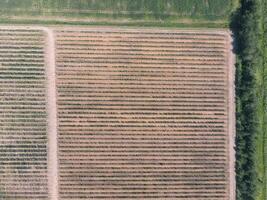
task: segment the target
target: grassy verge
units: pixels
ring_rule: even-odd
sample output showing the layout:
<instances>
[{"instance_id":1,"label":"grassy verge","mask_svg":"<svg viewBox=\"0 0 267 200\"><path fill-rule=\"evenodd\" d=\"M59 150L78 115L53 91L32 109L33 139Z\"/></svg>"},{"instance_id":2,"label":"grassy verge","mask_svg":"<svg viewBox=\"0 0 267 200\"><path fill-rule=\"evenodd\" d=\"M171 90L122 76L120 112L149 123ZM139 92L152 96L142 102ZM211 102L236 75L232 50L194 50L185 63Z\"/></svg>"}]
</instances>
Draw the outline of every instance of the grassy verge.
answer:
<instances>
[{"instance_id":1,"label":"grassy verge","mask_svg":"<svg viewBox=\"0 0 267 200\"><path fill-rule=\"evenodd\" d=\"M260 40L261 48L262 62L261 67L256 72L256 82L258 90L257 92L258 100L258 105L257 103L258 111L259 122L258 131L258 136L256 141L257 149L256 148L257 153L256 157L257 169L258 178L257 183L257 200L267 200L267 175L266 177L267 171L267 109L267 68L267 40L266 42L267 36L267 19L266 21L267 13L267 4L266 0L259 0L260 9Z\"/></svg>"},{"instance_id":2,"label":"grassy verge","mask_svg":"<svg viewBox=\"0 0 267 200\"><path fill-rule=\"evenodd\" d=\"M58 20L52 19L50 20L29 18L25 19L21 18L22 19L15 19L3 17L0 17L0 23L3 24L19 24L28 25L26 24L33 25L31 24L38 25L64 25L97 26L129 26L150 27L171 27L176 28L174 27L185 28L226 28L228 27L228 23L226 21L222 21L212 22L204 20L189 20L178 22L153 21L117 21L113 20L109 21L109 20L104 21L100 20L84 21L78 21Z\"/></svg>"}]
</instances>

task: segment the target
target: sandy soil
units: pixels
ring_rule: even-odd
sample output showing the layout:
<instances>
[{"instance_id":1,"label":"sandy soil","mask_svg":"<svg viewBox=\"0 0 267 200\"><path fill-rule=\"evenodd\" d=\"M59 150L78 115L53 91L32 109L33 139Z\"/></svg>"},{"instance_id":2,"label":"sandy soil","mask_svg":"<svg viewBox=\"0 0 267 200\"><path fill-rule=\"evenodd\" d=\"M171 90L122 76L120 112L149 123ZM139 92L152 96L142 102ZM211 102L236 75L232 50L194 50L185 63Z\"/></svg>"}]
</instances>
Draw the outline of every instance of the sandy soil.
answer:
<instances>
[{"instance_id":1,"label":"sandy soil","mask_svg":"<svg viewBox=\"0 0 267 200\"><path fill-rule=\"evenodd\" d=\"M56 75L55 71L56 67L55 60L55 44L54 35L52 30L47 28L41 28L45 32L46 42L45 51L46 55L45 55L47 83L47 99L48 121L48 177L48 184L50 200L58 200L58 156L57 158L58 153L57 128L57 119L56 96Z\"/></svg>"},{"instance_id":2,"label":"sandy soil","mask_svg":"<svg viewBox=\"0 0 267 200\"><path fill-rule=\"evenodd\" d=\"M230 183L229 184L229 188L230 200L235 200L236 196L236 185L235 174L236 176L235 169L235 142L236 130L235 125L236 121L235 116L235 86L234 81L235 83L235 57L233 53L233 49L232 45L233 39L231 35L231 33L229 33L229 40L227 49L229 49L228 62L229 71L228 73L229 77L228 81L229 85L228 87L229 91L229 112L228 110L229 118L228 124L229 130L228 129L229 135L229 145L228 149L229 149L229 178Z\"/></svg>"},{"instance_id":3,"label":"sandy soil","mask_svg":"<svg viewBox=\"0 0 267 200\"><path fill-rule=\"evenodd\" d=\"M227 60L225 60L225 71L227 74L225 77L225 82L227 79L228 86L227 91L228 89L228 100L225 106L227 106L228 110L227 109L228 121L226 133L230 136L228 136L228 145L224 148L227 148L228 152L228 156L227 156L229 160L225 164L229 166L227 171L227 175L229 175L227 191L229 195L226 199L234 200L235 198L235 153L234 149L235 133L235 108L234 104L235 100L234 93L234 56L232 52L231 43L232 40L229 32L216 30L215 31L207 30L207 32L221 35L226 38L225 42L223 45L227 51ZM126 32L130 32L132 31L137 32L142 30L126 29L121 29ZM60 31L63 30L67 32L73 30L70 26L70 28L56 29ZM106 27L97 30L109 31L113 29ZM58 62L63 62L65 58L58 58ZM160 32L164 33L165 30L156 30L156 32ZM74 83L81 82L85 80L76 80L77 81ZM89 30L85 28L81 28L81 30ZM156 29L148 29L152 32ZM75 45L79 40L79 39L75 40ZM86 56L79 55L85 59ZM62 106L63 110L65 107ZM120 29L115 29L118 31Z\"/></svg>"}]
</instances>

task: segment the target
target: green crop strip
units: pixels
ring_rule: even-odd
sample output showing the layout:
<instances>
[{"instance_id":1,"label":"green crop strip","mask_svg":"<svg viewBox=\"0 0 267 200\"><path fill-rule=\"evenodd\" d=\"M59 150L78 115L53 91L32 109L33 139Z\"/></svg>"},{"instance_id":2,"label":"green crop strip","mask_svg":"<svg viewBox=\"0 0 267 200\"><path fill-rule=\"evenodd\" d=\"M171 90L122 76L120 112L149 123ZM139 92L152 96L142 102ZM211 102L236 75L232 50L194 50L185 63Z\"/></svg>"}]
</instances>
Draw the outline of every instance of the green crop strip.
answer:
<instances>
[{"instance_id":1,"label":"green crop strip","mask_svg":"<svg viewBox=\"0 0 267 200\"><path fill-rule=\"evenodd\" d=\"M17 23L32 24L37 21L40 24L67 24L74 23L78 25L105 25L104 22L108 25L121 25L121 23L126 24L137 24L137 26L163 26L160 24L165 24L169 27L190 27L191 25L194 27L203 27L203 22L206 27L227 27L224 25L228 23L229 16L236 6L238 0L134 0L99 0L95 1L91 0L78 0L74 1L66 0L19 0L10 0L8 1L0 1L0 23Z\"/></svg>"}]
</instances>

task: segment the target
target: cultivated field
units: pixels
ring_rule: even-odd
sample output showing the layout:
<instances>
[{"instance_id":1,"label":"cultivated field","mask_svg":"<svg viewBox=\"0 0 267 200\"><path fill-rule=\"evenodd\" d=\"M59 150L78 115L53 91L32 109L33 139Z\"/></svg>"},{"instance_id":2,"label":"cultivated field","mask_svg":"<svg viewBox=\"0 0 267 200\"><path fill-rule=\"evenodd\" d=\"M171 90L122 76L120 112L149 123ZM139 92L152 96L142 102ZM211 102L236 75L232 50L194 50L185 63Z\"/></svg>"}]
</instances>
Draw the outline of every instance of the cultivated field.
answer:
<instances>
[{"instance_id":1,"label":"cultivated field","mask_svg":"<svg viewBox=\"0 0 267 200\"><path fill-rule=\"evenodd\" d=\"M10 0L6 1L0 1L1 20L0 22L31 23L66 23L85 24L137 24L148 25L159 24L164 21L161 25L164 26L177 26L178 24L189 25L205 24L211 26L224 26L233 9L235 6L237 0L133 0L70 0Z\"/></svg>"},{"instance_id":2,"label":"cultivated field","mask_svg":"<svg viewBox=\"0 0 267 200\"><path fill-rule=\"evenodd\" d=\"M64 28L55 30L56 42L56 73L58 122L59 162L59 193L60 199L176 199L234 200L234 164L233 140L234 136L233 81L233 58L231 52L231 40L228 32L222 31L187 31L144 29L96 28Z\"/></svg>"},{"instance_id":3,"label":"cultivated field","mask_svg":"<svg viewBox=\"0 0 267 200\"><path fill-rule=\"evenodd\" d=\"M0 122L0 199L7 200L32 200L47 199L47 194L48 190L47 183L47 145L46 112L46 100L44 56L45 35L42 31L35 29L30 30L25 28L5 27L1 27L0 30Z\"/></svg>"},{"instance_id":4,"label":"cultivated field","mask_svg":"<svg viewBox=\"0 0 267 200\"><path fill-rule=\"evenodd\" d=\"M48 15L53 14L60 16L73 16L86 17L86 13L93 16L101 15L106 16L115 16L119 17L121 16L133 18L141 18L145 17L156 18L165 18L173 16L203 17L204 18L220 18L230 13L227 12L231 11L232 0L156 0L134 0L136 1L128 0L78 0L74 1L64 0L52 0L54 1L41 0L37 1L33 0L23 0L19 1L15 0L7 0L0 3L2 11L8 12L23 13L23 11L28 11L34 13L42 12Z\"/></svg>"},{"instance_id":5,"label":"cultivated field","mask_svg":"<svg viewBox=\"0 0 267 200\"><path fill-rule=\"evenodd\" d=\"M223 30L212 30L204 31L198 30L113 28L107 27L100 28L62 27L11 27L1 26L0 31L0 127L0 199L23 200L115 199L180 199L235 200L234 155L234 123L233 56L231 52L231 38L228 32Z\"/></svg>"}]
</instances>

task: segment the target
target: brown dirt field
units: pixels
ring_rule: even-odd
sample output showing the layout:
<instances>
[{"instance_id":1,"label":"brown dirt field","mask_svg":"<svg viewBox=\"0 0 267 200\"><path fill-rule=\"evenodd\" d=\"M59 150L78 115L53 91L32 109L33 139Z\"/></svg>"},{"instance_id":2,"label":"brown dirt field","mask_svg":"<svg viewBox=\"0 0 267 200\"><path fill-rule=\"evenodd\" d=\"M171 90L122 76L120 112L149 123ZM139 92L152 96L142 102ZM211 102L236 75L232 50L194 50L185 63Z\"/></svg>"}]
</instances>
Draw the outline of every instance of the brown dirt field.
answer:
<instances>
[{"instance_id":1,"label":"brown dirt field","mask_svg":"<svg viewBox=\"0 0 267 200\"><path fill-rule=\"evenodd\" d=\"M60 180L60 198L65 199L75 198L130 199L134 197L144 199L158 198L163 199L234 199L233 187L233 147L233 119L232 98L228 98L228 93L233 96L232 90L228 88L233 82L230 68L234 67L229 53L230 48L229 33L224 31L192 31L143 29L89 28L74 29L70 28L60 29L55 28L57 45L57 73L59 124L59 140L62 144L59 150L60 168L59 173L63 176ZM193 46L198 47L205 53L205 57L199 57ZM212 41L203 40L210 37L204 34L209 34L216 38ZM188 47L193 52L191 57L186 55ZM220 50L218 54L208 53L215 49ZM182 34L187 33L187 39L180 39ZM177 51L172 54L165 53L161 54L160 49L162 52ZM200 40L193 34L201 34ZM205 71L198 70L205 65ZM205 184L206 190L201 189ZM224 172L214 171L220 169ZM138 51L139 55L134 54ZM164 38L165 34L169 36Z\"/></svg>"},{"instance_id":2,"label":"brown dirt field","mask_svg":"<svg viewBox=\"0 0 267 200\"><path fill-rule=\"evenodd\" d=\"M9 51L4 51L0 60L0 70L6 70L3 64L17 65L21 63L19 56L12 58L17 46L28 47L29 32L39 32L45 36L45 42L40 39L31 40L31 47L43 48L45 55L44 59L45 75L47 123L47 172L39 174L48 178L47 191L51 200L86 199L175 199L235 200L235 154L234 150L235 130L234 79L234 56L232 52L231 35L227 30L191 30L135 28L93 27L27 27L17 26L13 27L3 26L0 30L26 30L27 34L11 41L12 36L5 35L1 40L0 49L9 44ZM2 82L3 92L9 92L9 95L22 91L24 86L42 86L36 81L23 84L11 91L4 91L9 84ZM33 58L38 49L23 56L26 61L33 65L43 62L43 58ZM8 184L15 181L13 171L7 171L1 182ZM13 112L14 108L8 105L2 108L6 112ZM14 185L19 193L29 188ZM29 113L39 107L31 104L28 108ZM13 126L21 126L21 122L13 122ZM9 127L10 123L5 121L4 128ZM9 77L3 72L0 76L4 78ZM32 88L32 92L39 92L38 88ZM17 104L18 110L24 106ZM41 78L37 72L34 77ZM12 78L19 78L18 73ZM7 161L10 166L14 161ZM20 133L27 133L24 129Z\"/></svg>"}]
</instances>

